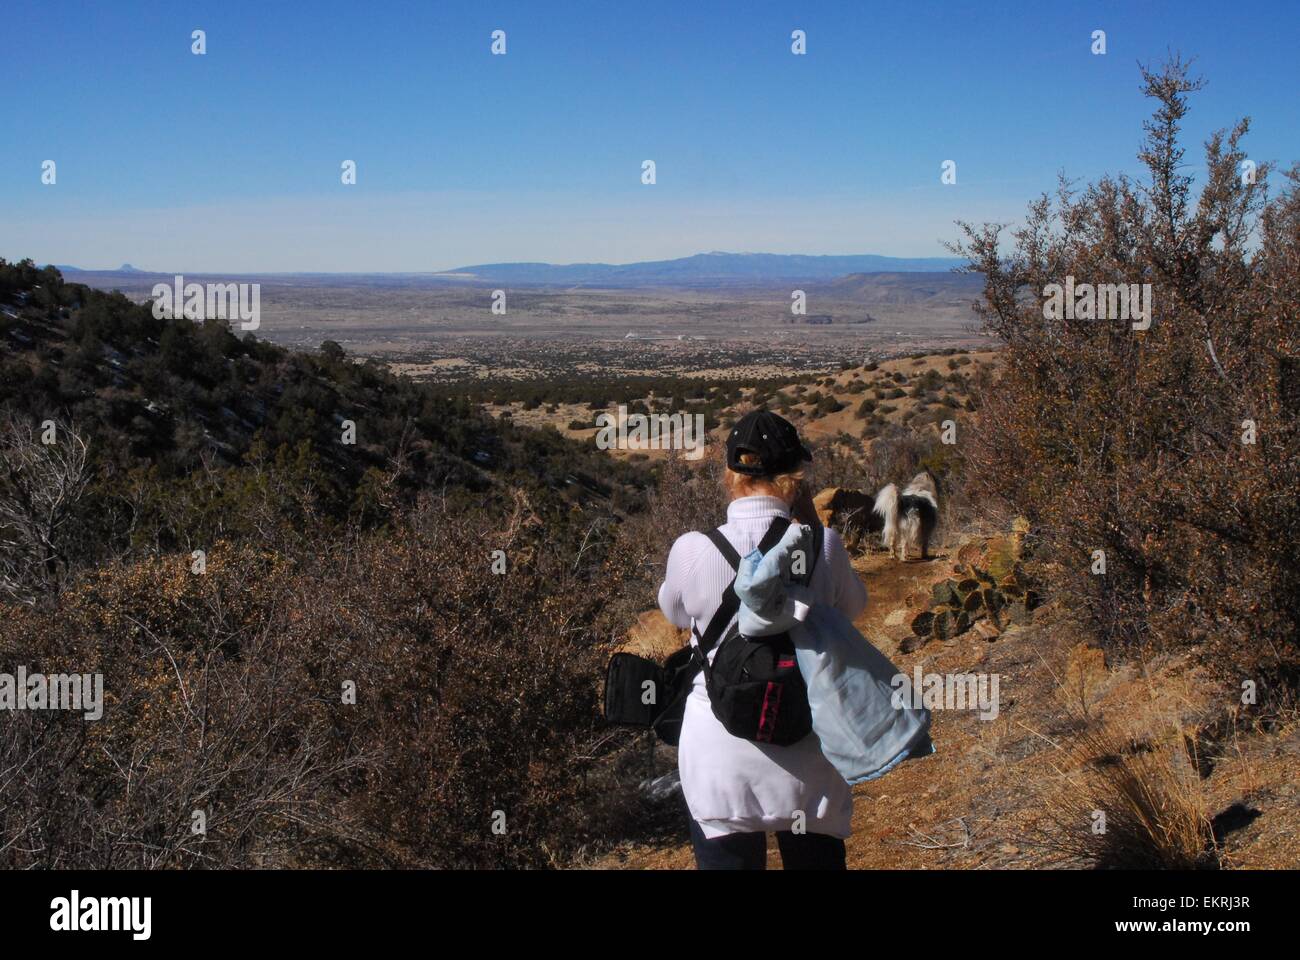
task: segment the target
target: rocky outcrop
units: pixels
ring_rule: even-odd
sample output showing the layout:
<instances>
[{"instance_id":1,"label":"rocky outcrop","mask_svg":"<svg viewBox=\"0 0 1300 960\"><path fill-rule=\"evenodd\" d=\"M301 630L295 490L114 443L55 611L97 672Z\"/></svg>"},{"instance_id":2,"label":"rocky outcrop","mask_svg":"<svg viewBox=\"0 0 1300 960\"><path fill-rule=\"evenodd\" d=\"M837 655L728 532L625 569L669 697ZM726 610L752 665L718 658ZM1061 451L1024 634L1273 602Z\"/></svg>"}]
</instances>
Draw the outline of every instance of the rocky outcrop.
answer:
<instances>
[{"instance_id":1,"label":"rocky outcrop","mask_svg":"<svg viewBox=\"0 0 1300 960\"><path fill-rule=\"evenodd\" d=\"M640 614L635 625L630 629L624 642L619 648L624 652L632 653L651 659L662 660L682 647L689 637L689 631L676 629L657 608Z\"/></svg>"},{"instance_id":2,"label":"rocky outcrop","mask_svg":"<svg viewBox=\"0 0 1300 960\"><path fill-rule=\"evenodd\" d=\"M839 533L848 549L855 550L869 543L870 535L879 531L883 525L881 519L873 513L874 498L872 494L841 487L825 488L813 498L813 504L823 525L835 530Z\"/></svg>"}]
</instances>

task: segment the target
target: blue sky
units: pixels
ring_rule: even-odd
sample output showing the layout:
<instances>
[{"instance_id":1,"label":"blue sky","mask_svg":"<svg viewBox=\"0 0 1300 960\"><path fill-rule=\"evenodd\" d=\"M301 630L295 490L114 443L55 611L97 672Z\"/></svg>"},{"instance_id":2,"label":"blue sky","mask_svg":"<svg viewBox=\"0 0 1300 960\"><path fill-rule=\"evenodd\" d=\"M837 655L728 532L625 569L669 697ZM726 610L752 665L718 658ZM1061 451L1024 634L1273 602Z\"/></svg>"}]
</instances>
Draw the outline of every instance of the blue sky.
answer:
<instances>
[{"instance_id":1,"label":"blue sky","mask_svg":"<svg viewBox=\"0 0 1300 960\"><path fill-rule=\"evenodd\" d=\"M125 262L163 271L416 271L508 260L624 262L682 256L708 250L941 256L955 219L1014 221L1061 169L1079 179L1136 169L1135 155L1147 111L1136 66L1176 50L1194 57L1209 86L1194 98L1187 128L1190 162L1207 132L1251 115L1250 155L1287 164L1300 158L1300 66L1294 49L1300 6L1290 0L1233 6L1204 2L885 3L881 2L593 2L157 3L6 0L0 62L6 109L0 132L0 256L105 268ZM490 55L490 33L506 30L507 54ZM807 31L807 55L790 53L793 29ZM189 52L195 28L207 31L207 55ZM1092 56L1090 34L1106 30L1107 54ZM357 184L340 184L342 161L357 162ZM41 163L56 160L57 184L41 184ZM957 184L939 182L944 160L957 163ZM645 159L656 162L657 184L640 183Z\"/></svg>"}]
</instances>

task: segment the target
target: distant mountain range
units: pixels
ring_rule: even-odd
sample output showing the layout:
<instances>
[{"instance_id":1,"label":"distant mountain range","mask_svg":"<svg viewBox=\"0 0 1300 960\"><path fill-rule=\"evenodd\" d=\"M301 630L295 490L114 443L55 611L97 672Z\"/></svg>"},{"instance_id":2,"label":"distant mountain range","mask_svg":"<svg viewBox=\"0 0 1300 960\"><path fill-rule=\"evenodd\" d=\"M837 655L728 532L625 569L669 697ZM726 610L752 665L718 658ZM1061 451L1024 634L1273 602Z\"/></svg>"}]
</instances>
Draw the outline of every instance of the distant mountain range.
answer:
<instances>
[{"instance_id":1,"label":"distant mountain range","mask_svg":"<svg viewBox=\"0 0 1300 960\"><path fill-rule=\"evenodd\" d=\"M822 256L711 252L677 259L624 264L588 263L561 265L542 263L500 263L465 266L439 275L469 280L524 284L597 286L603 287L748 285L805 280L827 280L853 274L933 272L946 272L966 262L958 258L898 258L871 254Z\"/></svg>"},{"instance_id":2,"label":"distant mountain range","mask_svg":"<svg viewBox=\"0 0 1300 960\"><path fill-rule=\"evenodd\" d=\"M78 273L93 272L116 273L146 273L129 263L124 263L115 270L97 271L88 271L76 266L64 264L54 264L53 266L62 273L73 272Z\"/></svg>"},{"instance_id":3,"label":"distant mountain range","mask_svg":"<svg viewBox=\"0 0 1300 960\"><path fill-rule=\"evenodd\" d=\"M445 271L417 273L276 273L220 274L226 276L309 278L316 284L363 280L379 285L418 283L609 288L671 287L686 288L766 287L798 283L816 284L842 280L858 283L850 278L908 274L930 274L942 287L955 278L951 271L966 262L957 258L899 258L872 254L852 255L794 255L711 252L676 259L619 264L597 263L555 264L536 262L514 262L471 265ZM171 278L174 272L197 278L216 275L196 270L160 272L141 270L128 263L114 270L88 271L69 265L56 265L65 275L95 285L129 276L132 283L144 282L147 277ZM901 279L903 285L914 285L911 279ZM876 286L869 278L865 285Z\"/></svg>"},{"instance_id":4,"label":"distant mountain range","mask_svg":"<svg viewBox=\"0 0 1300 960\"><path fill-rule=\"evenodd\" d=\"M980 294L984 285L984 277L979 274L901 272L855 273L832 280L809 285L809 290L815 290L820 294L853 301L861 301L880 306L887 305L904 306L928 302L948 301L966 303Z\"/></svg>"}]
</instances>

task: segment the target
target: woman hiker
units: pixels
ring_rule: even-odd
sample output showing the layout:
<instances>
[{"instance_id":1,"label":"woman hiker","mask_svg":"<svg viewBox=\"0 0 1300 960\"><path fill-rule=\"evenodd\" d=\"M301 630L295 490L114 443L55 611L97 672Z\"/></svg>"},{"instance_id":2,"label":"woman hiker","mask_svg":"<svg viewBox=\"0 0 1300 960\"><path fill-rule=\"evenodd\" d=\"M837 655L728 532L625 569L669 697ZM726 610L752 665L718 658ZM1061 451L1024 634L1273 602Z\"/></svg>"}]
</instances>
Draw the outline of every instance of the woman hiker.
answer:
<instances>
[{"instance_id":1,"label":"woman hiker","mask_svg":"<svg viewBox=\"0 0 1300 960\"><path fill-rule=\"evenodd\" d=\"M843 869L852 813L851 788L822 753L815 734L784 747L731 735L712 712L703 672L699 672L686 702L678 750L680 778L691 818L689 826L698 869L765 869L768 832L775 832L785 869ZM777 518L819 524L803 481L803 463L812 459L792 423L764 409L746 414L727 437L725 484L730 500L721 534L742 558L754 550ZM691 532L678 538L671 549L658 599L666 618L679 628L693 627L691 643L695 643L719 607L736 571L705 533ZM867 595L836 532L826 529L821 554L813 563L810 588L817 603L832 605L851 621L866 607Z\"/></svg>"}]
</instances>

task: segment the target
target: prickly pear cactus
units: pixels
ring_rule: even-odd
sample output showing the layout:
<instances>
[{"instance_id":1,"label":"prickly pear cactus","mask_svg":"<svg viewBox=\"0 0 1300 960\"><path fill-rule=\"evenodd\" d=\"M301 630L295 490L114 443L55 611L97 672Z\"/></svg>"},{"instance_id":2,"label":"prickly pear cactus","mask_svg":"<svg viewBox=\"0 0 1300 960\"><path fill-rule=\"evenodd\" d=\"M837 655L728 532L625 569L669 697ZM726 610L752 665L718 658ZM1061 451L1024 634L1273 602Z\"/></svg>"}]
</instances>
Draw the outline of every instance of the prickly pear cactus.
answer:
<instances>
[{"instance_id":1,"label":"prickly pear cactus","mask_svg":"<svg viewBox=\"0 0 1300 960\"><path fill-rule=\"evenodd\" d=\"M949 640L960 635L977 623L984 622L987 628L980 632L985 639L993 640L1010 625L1028 622L1032 610L1040 600L1026 585L1021 565L1023 544L1030 527L1024 517L1013 521L1011 535L967 543L958 550L952 577L932 584L929 608L917 614L910 623L914 638L911 649L929 639Z\"/></svg>"}]
</instances>

